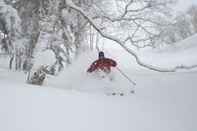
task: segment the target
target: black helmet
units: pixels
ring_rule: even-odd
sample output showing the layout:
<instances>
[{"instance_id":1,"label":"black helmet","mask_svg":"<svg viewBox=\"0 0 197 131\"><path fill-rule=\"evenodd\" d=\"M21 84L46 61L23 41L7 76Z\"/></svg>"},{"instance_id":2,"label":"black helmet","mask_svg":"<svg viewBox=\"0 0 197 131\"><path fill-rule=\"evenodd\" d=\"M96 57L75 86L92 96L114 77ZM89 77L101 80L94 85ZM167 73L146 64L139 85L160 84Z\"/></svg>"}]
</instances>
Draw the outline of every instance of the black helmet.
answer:
<instances>
[{"instance_id":1,"label":"black helmet","mask_svg":"<svg viewBox=\"0 0 197 131\"><path fill-rule=\"evenodd\" d=\"M104 58L104 53L105 52L101 51L99 53L99 58Z\"/></svg>"}]
</instances>

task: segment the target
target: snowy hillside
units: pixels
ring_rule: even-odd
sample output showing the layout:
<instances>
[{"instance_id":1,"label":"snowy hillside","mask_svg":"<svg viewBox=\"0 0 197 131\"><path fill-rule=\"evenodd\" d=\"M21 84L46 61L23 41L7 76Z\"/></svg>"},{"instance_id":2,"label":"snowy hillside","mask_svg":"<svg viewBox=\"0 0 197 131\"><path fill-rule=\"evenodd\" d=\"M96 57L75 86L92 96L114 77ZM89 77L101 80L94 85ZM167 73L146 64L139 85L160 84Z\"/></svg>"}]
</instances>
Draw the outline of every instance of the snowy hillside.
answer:
<instances>
[{"instance_id":1,"label":"snowy hillside","mask_svg":"<svg viewBox=\"0 0 197 131\"><path fill-rule=\"evenodd\" d=\"M172 45L167 46L166 48L157 50L157 49L152 52L148 52L144 54L142 53L143 56L147 56L142 59L148 63L153 63L153 64L165 67L169 67L168 66L172 67L176 65L192 65L197 63L197 34L196 34L184 40L179 42Z\"/></svg>"},{"instance_id":2,"label":"snowy hillside","mask_svg":"<svg viewBox=\"0 0 197 131\"><path fill-rule=\"evenodd\" d=\"M196 124L197 118L197 105L195 101L197 89L196 88L197 83L196 82L197 73L170 74L162 75L144 75L134 76L137 81L138 85L136 88L136 94L129 96L122 97L118 96L112 96L98 95L86 92L87 93L78 92L71 90L61 90L49 87L39 87L23 84L23 75L19 73L5 72L1 71L1 77L0 81L1 85L0 92L0 99L1 103L0 114L0 130L7 131L19 131L23 130L34 131L44 131L42 130L53 131L57 130L60 131L68 130L73 131L79 131L83 130L88 131L128 131L133 130L138 131L142 131L146 130L151 131L193 131L197 128ZM96 88L101 88L96 86L99 83L95 83Z\"/></svg>"},{"instance_id":3,"label":"snowy hillside","mask_svg":"<svg viewBox=\"0 0 197 131\"><path fill-rule=\"evenodd\" d=\"M130 77L137 83L137 86L133 86L116 70L113 71L114 75L114 81L103 80L87 74L86 70L90 63L97 58L97 54L92 52L81 55L73 64L73 66L68 68L57 77L47 76L47 80L42 87L29 85L25 84L26 75L21 72L7 71L5 64L1 64L0 73L0 130L3 131L87 131L196 131L197 127L196 123L197 119L197 103L195 102L197 90L197 72L193 71L170 73L159 73L150 71L142 68L136 65L134 60L126 54L121 53L121 51L114 50L105 55L113 58L118 61L119 67ZM145 52L142 58L148 63L158 64L164 67L171 66L178 63L187 64L192 64L197 63L197 46L195 43L197 40L197 35L178 43L176 48L167 48L165 51ZM126 91L135 89L135 94L120 96L106 96L106 92L111 91Z\"/></svg>"}]
</instances>

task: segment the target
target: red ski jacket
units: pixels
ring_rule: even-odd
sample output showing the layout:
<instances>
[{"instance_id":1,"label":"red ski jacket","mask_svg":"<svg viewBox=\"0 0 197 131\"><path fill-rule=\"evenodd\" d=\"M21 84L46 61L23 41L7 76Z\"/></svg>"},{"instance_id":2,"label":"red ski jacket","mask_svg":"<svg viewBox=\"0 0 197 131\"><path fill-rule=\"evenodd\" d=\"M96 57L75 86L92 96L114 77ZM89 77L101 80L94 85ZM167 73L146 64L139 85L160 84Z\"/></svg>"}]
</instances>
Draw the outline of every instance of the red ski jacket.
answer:
<instances>
[{"instance_id":1,"label":"red ski jacket","mask_svg":"<svg viewBox=\"0 0 197 131\"><path fill-rule=\"evenodd\" d=\"M117 64L114 60L107 58L102 58L104 59L99 59L92 63L88 70L86 71L90 73L96 70L100 70L99 69L107 73L109 73L111 71L111 67L115 67Z\"/></svg>"}]
</instances>

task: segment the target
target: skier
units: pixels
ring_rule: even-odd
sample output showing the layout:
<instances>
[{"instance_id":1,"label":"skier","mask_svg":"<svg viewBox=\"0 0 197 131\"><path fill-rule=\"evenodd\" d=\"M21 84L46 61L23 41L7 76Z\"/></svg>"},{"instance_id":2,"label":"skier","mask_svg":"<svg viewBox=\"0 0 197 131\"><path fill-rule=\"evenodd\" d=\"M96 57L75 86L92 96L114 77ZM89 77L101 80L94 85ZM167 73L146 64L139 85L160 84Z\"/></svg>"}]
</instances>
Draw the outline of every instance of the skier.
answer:
<instances>
[{"instance_id":1,"label":"skier","mask_svg":"<svg viewBox=\"0 0 197 131\"><path fill-rule=\"evenodd\" d=\"M127 91L128 90L124 90L127 88L122 89L122 87L116 87L118 86L114 85L115 81L114 83L114 76L112 72L111 74L111 69L112 67L116 67L117 65L116 61L112 60L114 59L106 58L103 51L100 51L98 55L98 60L94 61L88 69L87 71L88 73L92 73L95 72L97 78L98 75L100 79L101 78L109 78L110 82L111 83L105 83L106 85L106 87L104 87L108 90L105 90L107 95L117 95L124 96ZM117 67L116 69L128 80L132 83L132 86L136 84L123 72ZM134 90L131 90L130 93L134 93ZM102 82L107 82L105 81L107 79L103 79L104 81Z\"/></svg>"},{"instance_id":2,"label":"skier","mask_svg":"<svg viewBox=\"0 0 197 131\"><path fill-rule=\"evenodd\" d=\"M108 58L105 58L104 53L103 51L100 51L98 55L99 59L98 57L98 60L94 61L88 69L87 72L90 73L94 72L95 71L102 71L107 74L109 74L111 71L111 67L116 67L117 65L116 61L113 60Z\"/></svg>"}]
</instances>

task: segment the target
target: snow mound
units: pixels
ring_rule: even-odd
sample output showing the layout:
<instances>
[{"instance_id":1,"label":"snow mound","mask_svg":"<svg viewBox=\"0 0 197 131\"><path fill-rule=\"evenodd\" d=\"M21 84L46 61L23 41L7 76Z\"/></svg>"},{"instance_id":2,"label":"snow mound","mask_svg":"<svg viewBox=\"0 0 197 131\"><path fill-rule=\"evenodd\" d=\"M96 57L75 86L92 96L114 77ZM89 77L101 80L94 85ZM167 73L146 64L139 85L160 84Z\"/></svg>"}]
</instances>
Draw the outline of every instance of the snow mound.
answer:
<instances>
[{"instance_id":1,"label":"snow mound","mask_svg":"<svg viewBox=\"0 0 197 131\"><path fill-rule=\"evenodd\" d=\"M142 60L146 63L153 65L158 66L165 68L165 67L167 68L171 67L172 68L178 65L184 65L188 66L195 65L197 64L197 34L196 34L184 40L169 46L163 49L158 49L145 52L139 52L139 55Z\"/></svg>"},{"instance_id":2,"label":"snow mound","mask_svg":"<svg viewBox=\"0 0 197 131\"><path fill-rule=\"evenodd\" d=\"M168 46L168 47L163 49L162 51L165 52L169 52L173 53L178 52L183 52L188 51L186 52L193 50L195 50L196 52L197 46L197 34L194 35L183 40L173 44L173 45Z\"/></svg>"},{"instance_id":3,"label":"snow mound","mask_svg":"<svg viewBox=\"0 0 197 131\"><path fill-rule=\"evenodd\" d=\"M125 97L96 95L87 90L87 93L83 93L75 90L61 90L57 89L59 81L53 81L54 86L50 85L43 87L24 84L24 74L21 72L13 72L4 70L0 70L0 106L1 104L0 113L0 130L3 131L57 131L114 131L191 131L195 131L197 127L196 123L197 119L196 109L197 105L195 101L196 97L197 89L195 85L197 85L197 72L190 73L156 74L150 74L134 75L138 84L136 94ZM58 77L64 79L62 81L65 85L61 85L66 87L67 80L74 84L78 83L79 88L100 88L99 82L91 83L95 85L88 87L83 87L84 81L79 81L73 78L69 80L69 75L68 73L65 79L64 76ZM81 80L85 79L81 76L77 76Z\"/></svg>"}]
</instances>

